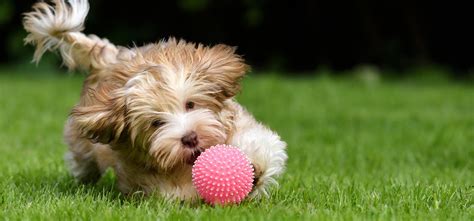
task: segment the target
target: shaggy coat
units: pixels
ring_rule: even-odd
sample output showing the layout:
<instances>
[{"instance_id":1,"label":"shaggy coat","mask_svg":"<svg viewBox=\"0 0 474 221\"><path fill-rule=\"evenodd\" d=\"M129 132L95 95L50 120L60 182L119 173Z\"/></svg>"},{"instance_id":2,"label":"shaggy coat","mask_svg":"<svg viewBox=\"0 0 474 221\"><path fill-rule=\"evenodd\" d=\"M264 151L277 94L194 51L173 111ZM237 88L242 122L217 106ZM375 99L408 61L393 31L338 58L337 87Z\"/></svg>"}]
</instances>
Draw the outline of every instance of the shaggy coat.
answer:
<instances>
[{"instance_id":1,"label":"shaggy coat","mask_svg":"<svg viewBox=\"0 0 474 221\"><path fill-rule=\"evenodd\" d=\"M77 68L88 71L79 102L72 110L65 127L65 139L70 148L65 158L74 177L81 182L96 182L107 168L113 168L118 180L118 187L125 195L140 191L146 193L159 192L165 197L191 200L196 198L197 194L192 184L191 171L193 162L202 151L216 144L229 144L240 148L248 157L254 167L255 181L251 196L266 195L268 186L276 183L275 178L283 172L287 157L285 150L286 145L276 133L259 123L232 98L240 91L240 80L249 68L231 46L219 45L209 47L172 38L140 47L129 48L117 46L94 35L86 35L81 32L89 7L87 0L54 0L51 4L40 2L34 5L32 12L25 13L24 26L29 34L25 41L36 46L34 61L38 62L45 51L58 50L65 65L71 69Z\"/></svg>"}]
</instances>

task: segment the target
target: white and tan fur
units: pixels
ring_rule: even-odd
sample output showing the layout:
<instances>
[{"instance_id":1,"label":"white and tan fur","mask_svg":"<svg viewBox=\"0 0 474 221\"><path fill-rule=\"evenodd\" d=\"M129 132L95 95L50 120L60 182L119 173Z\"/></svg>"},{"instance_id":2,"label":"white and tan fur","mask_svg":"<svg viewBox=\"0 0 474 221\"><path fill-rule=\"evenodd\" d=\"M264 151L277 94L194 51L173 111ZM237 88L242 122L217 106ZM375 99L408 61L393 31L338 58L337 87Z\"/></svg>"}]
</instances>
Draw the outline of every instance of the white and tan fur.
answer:
<instances>
[{"instance_id":1,"label":"white and tan fur","mask_svg":"<svg viewBox=\"0 0 474 221\"><path fill-rule=\"evenodd\" d=\"M188 43L182 40L171 39L137 48L129 48L112 45L108 40L81 33L89 7L87 0L54 0L51 4L40 2L33 6L33 11L25 14L24 25L29 34L25 41L36 46L34 61L38 62L45 51L59 50L66 66L71 69L79 68L90 72L84 84L80 100L71 112L65 127L65 139L69 146L69 150L65 157L73 174L80 182L96 182L107 168L112 167L116 173L119 188L125 195L140 191L146 194L158 192L167 197L188 200L196 199L197 195L191 181L192 164L199 153L214 145L224 143L239 147L246 153L255 169L255 185L251 197L267 195L268 187L277 183L274 179L283 173L287 157L286 145L276 133L259 123L232 98L240 91L240 80L249 68L235 52L234 48L224 45L210 47Z\"/></svg>"}]
</instances>

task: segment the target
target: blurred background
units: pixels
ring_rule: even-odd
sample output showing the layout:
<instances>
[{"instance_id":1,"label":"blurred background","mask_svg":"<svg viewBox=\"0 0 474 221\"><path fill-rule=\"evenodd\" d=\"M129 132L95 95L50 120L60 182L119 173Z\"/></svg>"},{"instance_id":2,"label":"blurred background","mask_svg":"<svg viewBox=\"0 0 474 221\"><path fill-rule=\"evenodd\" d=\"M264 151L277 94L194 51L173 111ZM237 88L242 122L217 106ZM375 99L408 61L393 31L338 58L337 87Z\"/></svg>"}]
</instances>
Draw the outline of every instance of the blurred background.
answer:
<instances>
[{"instance_id":1,"label":"blurred background","mask_svg":"<svg viewBox=\"0 0 474 221\"><path fill-rule=\"evenodd\" d=\"M122 197L114 187L115 179L111 171L95 187L78 185L69 174L62 158L67 149L61 135L68 114L79 99L84 75L67 74L58 55L47 52L37 67L32 62L34 47L22 43L26 33L21 25L22 13L30 11L36 0L0 0L0 219L13 220L162 220L186 220L200 218L224 220L443 220L474 220L474 33L474 8L466 1L372 0L179 0L157 1L90 0L91 7L84 32L106 38L117 45L138 46L172 36L206 44L222 43L238 47L238 51L254 69L244 80L243 89L236 99L257 119L277 132L288 145L288 170L279 181L282 187L267 199L227 208L204 207L180 203L165 204L161 199L141 201L139 197Z\"/></svg>"},{"instance_id":2,"label":"blurred background","mask_svg":"<svg viewBox=\"0 0 474 221\"><path fill-rule=\"evenodd\" d=\"M408 0L386 1L367 0L337 1L303 0L299 1L251 0L200 0L146 1L90 0L91 8L87 21L85 33L93 33L106 38L117 44L127 46L140 45L172 36L190 41L208 44L224 43L229 45L238 46L238 53L242 54L254 70L273 71L288 75L299 75L312 74L321 69L330 70L332 74L344 74L348 70L366 68L389 75L405 75L411 70L421 67L431 67L457 79L472 79L474 70L472 60L474 34L471 33L473 17L470 7L455 1L412 1ZM22 13L29 11L35 0L0 0L0 66L9 66L28 63L31 59L33 48L29 46L25 47L22 40L26 35L21 24ZM50 63L54 66L61 62L57 56L48 56L40 66Z\"/></svg>"}]
</instances>

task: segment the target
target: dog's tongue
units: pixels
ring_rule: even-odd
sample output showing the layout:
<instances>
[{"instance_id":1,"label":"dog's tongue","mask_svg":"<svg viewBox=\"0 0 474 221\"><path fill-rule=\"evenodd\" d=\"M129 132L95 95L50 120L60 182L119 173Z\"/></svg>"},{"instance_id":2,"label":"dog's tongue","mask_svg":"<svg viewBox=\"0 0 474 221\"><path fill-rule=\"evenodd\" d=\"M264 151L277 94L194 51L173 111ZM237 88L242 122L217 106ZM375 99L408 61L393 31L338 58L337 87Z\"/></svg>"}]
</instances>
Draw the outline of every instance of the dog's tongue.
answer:
<instances>
[{"instance_id":1,"label":"dog's tongue","mask_svg":"<svg viewBox=\"0 0 474 221\"><path fill-rule=\"evenodd\" d=\"M187 163L191 165L193 165L196 160L201 153L201 151L197 151L193 152L191 156L188 158Z\"/></svg>"}]
</instances>

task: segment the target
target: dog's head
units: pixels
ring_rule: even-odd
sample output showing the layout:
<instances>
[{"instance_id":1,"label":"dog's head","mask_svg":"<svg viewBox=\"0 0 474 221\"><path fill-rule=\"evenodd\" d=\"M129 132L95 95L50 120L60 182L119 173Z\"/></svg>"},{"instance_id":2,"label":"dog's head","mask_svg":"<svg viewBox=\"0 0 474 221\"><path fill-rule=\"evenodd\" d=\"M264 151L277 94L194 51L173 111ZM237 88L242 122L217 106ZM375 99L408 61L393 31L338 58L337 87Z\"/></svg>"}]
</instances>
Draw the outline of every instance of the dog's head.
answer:
<instances>
[{"instance_id":1,"label":"dog's head","mask_svg":"<svg viewBox=\"0 0 474 221\"><path fill-rule=\"evenodd\" d=\"M80 104L73 109L71 117L83 135L95 142L109 144L113 148L121 148L149 166L158 168L164 171L192 163L201 151L215 144L224 143L227 138L228 128L224 111L225 101L236 95L240 89L239 82L248 68L240 56L236 55L234 48L223 45L205 47L171 39L171 40L136 50L133 58L123 61L103 70L96 70L97 74L104 77L85 93ZM93 72L90 78L96 78Z\"/></svg>"}]
</instances>

